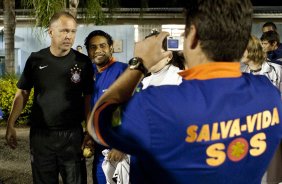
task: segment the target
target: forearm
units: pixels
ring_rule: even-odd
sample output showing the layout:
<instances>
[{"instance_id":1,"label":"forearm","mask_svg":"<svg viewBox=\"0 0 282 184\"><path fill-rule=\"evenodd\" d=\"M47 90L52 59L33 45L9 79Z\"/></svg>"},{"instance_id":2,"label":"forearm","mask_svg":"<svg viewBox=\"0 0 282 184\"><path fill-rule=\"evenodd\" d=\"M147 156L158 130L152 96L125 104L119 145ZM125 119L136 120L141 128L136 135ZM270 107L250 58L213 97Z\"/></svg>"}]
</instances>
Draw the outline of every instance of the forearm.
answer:
<instances>
[{"instance_id":1,"label":"forearm","mask_svg":"<svg viewBox=\"0 0 282 184\"><path fill-rule=\"evenodd\" d=\"M106 102L122 103L127 101L130 99L134 92L137 86L143 77L143 73L138 70L131 70L128 68L110 87L99 99L97 102L94 107L94 111L102 104Z\"/></svg>"},{"instance_id":2,"label":"forearm","mask_svg":"<svg viewBox=\"0 0 282 184\"><path fill-rule=\"evenodd\" d=\"M99 99L96 103L91 113L89 120L87 124L87 129L88 131L95 140L94 135L95 135L94 130L94 124L92 123L94 119L94 115L97 110L100 106L106 102L117 103L122 103L128 101L132 95L135 90L136 87L139 83L143 76L142 72L138 70L133 70L127 69L108 89Z\"/></svg>"},{"instance_id":3,"label":"forearm","mask_svg":"<svg viewBox=\"0 0 282 184\"><path fill-rule=\"evenodd\" d=\"M26 104L27 103L30 92L31 91L25 90L19 90L21 89L17 90L16 94L14 98L11 110L9 117L7 121L7 126L10 127L14 127L15 123L17 119L20 115Z\"/></svg>"}]
</instances>

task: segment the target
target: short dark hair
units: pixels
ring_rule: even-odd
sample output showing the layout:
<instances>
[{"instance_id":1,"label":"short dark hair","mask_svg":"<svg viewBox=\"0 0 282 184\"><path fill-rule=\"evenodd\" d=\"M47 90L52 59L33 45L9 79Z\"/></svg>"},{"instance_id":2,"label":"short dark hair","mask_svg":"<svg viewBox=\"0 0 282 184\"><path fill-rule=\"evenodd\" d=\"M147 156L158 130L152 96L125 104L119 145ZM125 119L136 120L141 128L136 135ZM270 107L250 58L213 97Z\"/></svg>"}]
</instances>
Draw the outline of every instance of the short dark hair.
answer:
<instances>
[{"instance_id":1,"label":"short dark hair","mask_svg":"<svg viewBox=\"0 0 282 184\"><path fill-rule=\"evenodd\" d=\"M88 52L89 48L89 43L92 38L96 36L102 36L106 38L107 40L108 45L111 46L113 45L113 40L111 36L107 33L101 30L97 30L93 31L90 33L89 34L85 39L85 40L84 44Z\"/></svg>"},{"instance_id":2,"label":"short dark hair","mask_svg":"<svg viewBox=\"0 0 282 184\"><path fill-rule=\"evenodd\" d=\"M280 43L280 38L279 34L275 31L266 31L268 32L264 32L261 37L260 40L263 41L268 41L272 46L274 42L277 42L277 45L281 44Z\"/></svg>"},{"instance_id":3,"label":"short dark hair","mask_svg":"<svg viewBox=\"0 0 282 184\"><path fill-rule=\"evenodd\" d=\"M195 25L197 32L197 37L200 42L200 45L203 51L208 58L214 61L229 61L240 60L246 48L251 30L252 22L252 14L253 10L252 5L250 0L212 0L214 1L206 0L188 0L186 6L186 22L185 37L189 33L189 29L192 24Z\"/></svg>"},{"instance_id":4,"label":"short dark hair","mask_svg":"<svg viewBox=\"0 0 282 184\"><path fill-rule=\"evenodd\" d=\"M65 11L60 11L62 12L57 12L54 14L53 15L50 19L48 27L49 27L56 21L61 17L64 16L72 19L76 22L77 22L75 17L71 14L70 13Z\"/></svg>"},{"instance_id":5,"label":"short dark hair","mask_svg":"<svg viewBox=\"0 0 282 184\"><path fill-rule=\"evenodd\" d=\"M272 27L272 29L276 31L277 29L276 24L272 22L267 22L265 23L264 23L262 27L264 28L265 27Z\"/></svg>"}]
</instances>

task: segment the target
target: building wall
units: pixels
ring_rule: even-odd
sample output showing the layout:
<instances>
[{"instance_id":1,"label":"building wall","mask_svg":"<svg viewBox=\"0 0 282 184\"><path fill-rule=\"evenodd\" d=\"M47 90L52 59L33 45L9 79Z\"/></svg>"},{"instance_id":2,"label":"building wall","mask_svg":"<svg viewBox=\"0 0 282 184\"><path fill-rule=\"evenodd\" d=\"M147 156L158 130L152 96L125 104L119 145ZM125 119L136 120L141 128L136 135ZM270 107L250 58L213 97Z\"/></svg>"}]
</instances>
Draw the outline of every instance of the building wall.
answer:
<instances>
[{"instance_id":1,"label":"building wall","mask_svg":"<svg viewBox=\"0 0 282 184\"><path fill-rule=\"evenodd\" d=\"M262 33L262 27L265 22L258 22L256 23L257 22L253 23L252 28L252 34L259 38L261 37ZM280 37L280 42L282 42L282 22L278 22L272 21L276 24L277 28L277 32L279 33Z\"/></svg>"},{"instance_id":2,"label":"building wall","mask_svg":"<svg viewBox=\"0 0 282 184\"><path fill-rule=\"evenodd\" d=\"M75 42L73 48L75 49L77 45L83 45L83 54L88 54L84 46L84 40L91 31L100 29L108 33L112 36L114 40L118 40L121 45L121 51L114 53L114 57L118 60L122 62L126 62L133 57L134 46L134 42L142 40L146 35L150 34L151 29L156 29L161 30L162 24L145 24L143 25L139 25L137 29L132 25L111 25L105 26L83 25L79 25L78 28ZM16 73L21 73L23 70L26 61L31 52L34 52L49 46L50 44L50 39L46 31L40 31L38 29L31 27L17 27L15 34L15 55ZM252 34L260 38L261 34L262 34L261 29L262 25L266 22L258 21L254 21L252 28ZM277 25L278 31L280 35L280 39L282 42L282 21L272 21ZM0 57L4 56L4 47L3 38L0 33Z\"/></svg>"},{"instance_id":3,"label":"building wall","mask_svg":"<svg viewBox=\"0 0 282 184\"><path fill-rule=\"evenodd\" d=\"M77 31L76 38L73 47L75 50L77 45L83 45L83 53L87 55L86 47L85 49L84 45L84 41L86 37L91 31L98 30L102 30L106 32L111 35L114 41L117 40L122 44L119 52L113 54L115 58L119 61L127 63L128 60L133 57L134 45L134 25L126 25L104 26L91 26L79 25ZM38 29L30 27L17 27L15 33L15 48L17 51L15 55L17 61L16 64L16 73L21 73L23 70L26 61L31 52L35 52L44 48L48 47L50 44L50 39L46 31L41 31Z\"/></svg>"}]
</instances>

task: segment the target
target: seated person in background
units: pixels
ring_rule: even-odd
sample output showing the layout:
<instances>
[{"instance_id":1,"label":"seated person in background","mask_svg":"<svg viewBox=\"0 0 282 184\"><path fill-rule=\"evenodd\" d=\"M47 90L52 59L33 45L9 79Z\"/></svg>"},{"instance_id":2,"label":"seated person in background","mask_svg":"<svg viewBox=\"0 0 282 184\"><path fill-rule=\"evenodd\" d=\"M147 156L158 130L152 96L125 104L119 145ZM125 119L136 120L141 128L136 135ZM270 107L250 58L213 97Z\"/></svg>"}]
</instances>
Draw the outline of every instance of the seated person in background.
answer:
<instances>
[{"instance_id":1,"label":"seated person in background","mask_svg":"<svg viewBox=\"0 0 282 184\"><path fill-rule=\"evenodd\" d=\"M264 32L273 31L277 32L277 25L276 27L275 23L271 22L267 22L263 24L262 29L263 34Z\"/></svg>"},{"instance_id":2,"label":"seated person in background","mask_svg":"<svg viewBox=\"0 0 282 184\"><path fill-rule=\"evenodd\" d=\"M263 33L260 39L263 49L267 54L267 60L270 62L275 63L281 65L282 65L282 45L280 42L279 34L277 32L273 31L269 31L264 33Z\"/></svg>"}]
</instances>

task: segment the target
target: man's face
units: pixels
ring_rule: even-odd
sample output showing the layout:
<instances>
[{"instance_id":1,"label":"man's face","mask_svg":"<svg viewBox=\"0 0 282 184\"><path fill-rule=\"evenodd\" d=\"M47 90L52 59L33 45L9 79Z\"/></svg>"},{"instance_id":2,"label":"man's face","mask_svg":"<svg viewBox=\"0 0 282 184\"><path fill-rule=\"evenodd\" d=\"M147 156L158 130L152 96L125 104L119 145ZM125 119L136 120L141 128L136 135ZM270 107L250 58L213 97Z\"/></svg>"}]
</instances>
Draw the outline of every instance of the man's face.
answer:
<instances>
[{"instance_id":1,"label":"man's face","mask_svg":"<svg viewBox=\"0 0 282 184\"><path fill-rule=\"evenodd\" d=\"M272 26L267 26L262 28L263 33L270 31L275 31Z\"/></svg>"},{"instance_id":2,"label":"man's face","mask_svg":"<svg viewBox=\"0 0 282 184\"><path fill-rule=\"evenodd\" d=\"M65 16L61 16L58 20L51 24L51 25L48 32L51 38L51 45L56 51L57 52L65 52L70 50L74 42L76 34L77 29L77 25L75 21L71 18Z\"/></svg>"},{"instance_id":3,"label":"man's face","mask_svg":"<svg viewBox=\"0 0 282 184\"><path fill-rule=\"evenodd\" d=\"M263 49L263 51L266 52L272 51L276 49L276 43L275 45L276 42L272 44L271 44L266 40L265 40L261 41L261 42Z\"/></svg>"},{"instance_id":4,"label":"man's face","mask_svg":"<svg viewBox=\"0 0 282 184\"><path fill-rule=\"evenodd\" d=\"M91 38L89 42L89 46L88 55L89 57L92 61L94 63L98 66L101 67L105 66L109 61L112 56L112 47L110 46L109 45L106 38L102 36L95 36Z\"/></svg>"}]
</instances>

